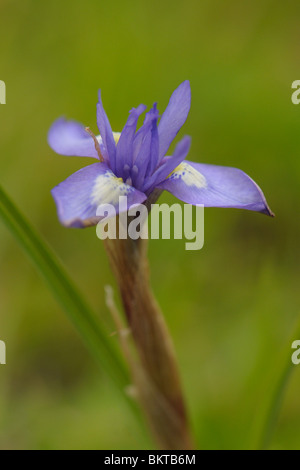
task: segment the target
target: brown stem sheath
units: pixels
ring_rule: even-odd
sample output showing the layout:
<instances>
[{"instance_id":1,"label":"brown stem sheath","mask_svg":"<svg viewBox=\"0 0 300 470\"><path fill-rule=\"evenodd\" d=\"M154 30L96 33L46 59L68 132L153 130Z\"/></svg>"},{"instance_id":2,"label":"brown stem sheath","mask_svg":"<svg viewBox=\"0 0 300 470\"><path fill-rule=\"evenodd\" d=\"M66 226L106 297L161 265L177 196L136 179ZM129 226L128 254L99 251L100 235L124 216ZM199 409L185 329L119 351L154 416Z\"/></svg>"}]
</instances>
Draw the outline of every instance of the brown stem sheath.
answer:
<instances>
[{"instance_id":1,"label":"brown stem sheath","mask_svg":"<svg viewBox=\"0 0 300 470\"><path fill-rule=\"evenodd\" d=\"M147 240L133 240L129 238L124 240L119 239L115 240L105 239L105 245L113 271L116 277L126 316L139 357L141 367L135 369L134 378L138 391L138 396L146 414L151 428L159 443L160 448L171 450L184 450L193 448L189 430L187 417L172 343L162 315L152 293L149 282L149 274L147 258Z\"/></svg>"}]
</instances>

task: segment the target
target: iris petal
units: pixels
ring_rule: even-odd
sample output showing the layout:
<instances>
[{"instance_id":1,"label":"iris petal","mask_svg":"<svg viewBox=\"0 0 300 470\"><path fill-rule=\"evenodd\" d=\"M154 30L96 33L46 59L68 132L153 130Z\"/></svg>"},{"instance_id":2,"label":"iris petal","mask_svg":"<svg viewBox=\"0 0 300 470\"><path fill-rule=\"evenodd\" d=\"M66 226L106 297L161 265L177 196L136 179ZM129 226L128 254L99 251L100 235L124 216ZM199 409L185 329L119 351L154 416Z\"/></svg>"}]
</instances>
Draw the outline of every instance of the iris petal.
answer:
<instances>
[{"instance_id":1,"label":"iris petal","mask_svg":"<svg viewBox=\"0 0 300 470\"><path fill-rule=\"evenodd\" d=\"M60 118L54 122L49 131L48 138L48 142L50 146L56 153L68 156L74 156L91 157L99 159L93 139L86 131L83 125L75 121L68 121L64 118ZM97 139L100 145L100 148L103 147L102 140L99 135Z\"/></svg>"},{"instance_id":2,"label":"iris petal","mask_svg":"<svg viewBox=\"0 0 300 470\"><path fill-rule=\"evenodd\" d=\"M53 189L52 194L56 203L59 217L62 224L68 227L74 227L81 228L98 224L100 219L96 215L97 208L101 204L113 204L118 214L119 196L126 196L128 205L127 208L135 204L139 204L145 201L146 195L132 187L124 183L122 179L116 177L105 163L96 163L83 168L72 175Z\"/></svg>"},{"instance_id":3,"label":"iris petal","mask_svg":"<svg viewBox=\"0 0 300 470\"><path fill-rule=\"evenodd\" d=\"M143 124L136 133L134 138L133 147L133 161L135 164L136 158L137 160L138 155L141 155L142 145L145 138L151 129L154 121L157 121L159 116L159 112L158 111L155 103L151 109L147 112Z\"/></svg>"},{"instance_id":4,"label":"iris petal","mask_svg":"<svg viewBox=\"0 0 300 470\"><path fill-rule=\"evenodd\" d=\"M111 128L110 123L103 107L101 96L101 91L99 90L98 96L99 100L97 104L97 123L100 134L101 135L105 150L104 149L103 155L105 162L109 164L112 170L115 171L116 159L116 148L114 136Z\"/></svg>"},{"instance_id":5,"label":"iris petal","mask_svg":"<svg viewBox=\"0 0 300 470\"><path fill-rule=\"evenodd\" d=\"M160 120L158 128L159 138L159 162L165 156L170 145L185 122L189 113L191 102L191 93L189 81L185 81L173 92L168 105Z\"/></svg>"},{"instance_id":6,"label":"iris petal","mask_svg":"<svg viewBox=\"0 0 300 470\"><path fill-rule=\"evenodd\" d=\"M195 205L203 205L207 207L237 208L251 210L261 212L273 216L262 191L256 183L246 174L242 171L235 168L189 162L185 161L163 182L156 187L169 191L184 202Z\"/></svg>"},{"instance_id":7,"label":"iris petal","mask_svg":"<svg viewBox=\"0 0 300 470\"><path fill-rule=\"evenodd\" d=\"M145 105L141 105L136 108L132 109L120 137L117 145L116 154L116 173L121 176L123 171L124 165L129 165L131 168L133 157L133 143L137 124L139 116L145 111L146 107Z\"/></svg>"},{"instance_id":8,"label":"iris petal","mask_svg":"<svg viewBox=\"0 0 300 470\"><path fill-rule=\"evenodd\" d=\"M148 173L151 175L153 170L157 166L158 160L158 145L157 122L159 114L155 103L148 113L146 114L144 122L140 129L136 133L133 144L133 159L134 167L137 171L133 175L133 184L138 188L142 187Z\"/></svg>"},{"instance_id":9,"label":"iris petal","mask_svg":"<svg viewBox=\"0 0 300 470\"><path fill-rule=\"evenodd\" d=\"M156 186L161 182L166 179L171 172L185 159L189 151L191 143L191 139L189 136L185 136L176 146L174 151L173 156L165 158L160 167L156 171L145 183L142 190L149 192Z\"/></svg>"}]
</instances>

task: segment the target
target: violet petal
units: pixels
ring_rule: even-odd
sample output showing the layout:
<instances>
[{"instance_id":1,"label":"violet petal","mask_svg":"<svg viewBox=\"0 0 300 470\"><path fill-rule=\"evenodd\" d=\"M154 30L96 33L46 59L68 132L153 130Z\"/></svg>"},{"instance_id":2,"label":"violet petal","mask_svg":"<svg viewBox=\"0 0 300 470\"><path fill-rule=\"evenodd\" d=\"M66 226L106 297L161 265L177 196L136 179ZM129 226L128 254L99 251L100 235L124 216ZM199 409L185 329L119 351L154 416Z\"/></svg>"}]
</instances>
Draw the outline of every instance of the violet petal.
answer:
<instances>
[{"instance_id":1,"label":"violet petal","mask_svg":"<svg viewBox=\"0 0 300 470\"><path fill-rule=\"evenodd\" d=\"M139 204L145 201L146 195L126 184L119 178L115 176L107 165L99 162L88 166L81 169L66 179L52 190L52 194L56 203L60 222L67 227L83 228L97 224L100 219L96 215L97 209L100 204L113 204L118 214L119 196L127 196L128 208L134 204Z\"/></svg>"}]
</instances>

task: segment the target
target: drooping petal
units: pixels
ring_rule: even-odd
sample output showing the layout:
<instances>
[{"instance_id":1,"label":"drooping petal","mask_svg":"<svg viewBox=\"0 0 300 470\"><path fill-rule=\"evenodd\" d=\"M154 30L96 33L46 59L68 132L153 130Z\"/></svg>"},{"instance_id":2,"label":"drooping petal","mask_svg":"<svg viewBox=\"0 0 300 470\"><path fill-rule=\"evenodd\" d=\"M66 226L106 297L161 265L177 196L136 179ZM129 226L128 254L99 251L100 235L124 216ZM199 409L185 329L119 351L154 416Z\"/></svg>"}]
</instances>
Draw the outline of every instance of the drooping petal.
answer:
<instances>
[{"instance_id":1,"label":"drooping petal","mask_svg":"<svg viewBox=\"0 0 300 470\"><path fill-rule=\"evenodd\" d=\"M82 124L72 120L68 121L64 118L60 118L54 122L49 131L48 136L48 142L50 146L56 153L68 156L74 156L91 157L99 159L98 153L97 153L93 139L87 132ZM101 148L102 144L102 140L99 135L97 138Z\"/></svg>"},{"instance_id":2,"label":"drooping petal","mask_svg":"<svg viewBox=\"0 0 300 470\"><path fill-rule=\"evenodd\" d=\"M159 138L159 162L165 156L171 143L186 120L190 109L191 101L191 93L189 81L185 81L173 92L168 105L160 120L158 128Z\"/></svg>"},{"instance_id":3,"label":"drooping petal","mask_svg":"<svg viewBox=\"0 0 300 470\"><path fill-rule=\"evenodd\" d=\"M141 105L136 108L133 108L130 112L129 116L125 125L122 131L117 145L116 152L116 174L121 176L125 165L132 166L133 152L133 142L139 116L145 111L146 107L145 105Z\"/></svg>"},{"instance_id":4,"label":"drooping petal","mask_svg":"<svg viewBox=\"0 0 300 470\"><path fill-rule=\"evenodd\" d=\"M116 177L105 163L95 163L79 170L57 186L52 190L52 194L56 203L60 222L67 227L83 228L97 224L100 219L96 215L97 209L100 204L111 204L116 210L118 214L119 196L126 196L128 204L126 210L131 206L135 204L139 204L145 201L146 195L132 187L124 183L122 179Z\"/></svg>"},{"instance_id":5,"label":"drooping petal","mask_svg":"<svg viewBox=\"0 0 300 470\"><path fill-rule=\"evenodd\" d=\"M114 136L111 127L110 123L103 107L101 96L101 90L99 90L98 95L99 100L97 104L97 122L98 128L104 145L105 151L104 149L103 155L105 162L109 164L112 171L115 171L116 159L116 148Z\"/></svg>"},{"instance_id":6,"label":"drooping petal","mask_svg":"<svg viewBox=\"0 0 300 470\"><path fill-rule=\"evenodd\" d=\"M178 198L187 203L195 205L203 205L207 207L238 208L261 212L273 216L262 191L259 187L249 176L239 169L214 165L205 164L201 164L185 161L179 165L171 175L163 182L158 185L158 188L166 190L170 192Z\"/></svg>"},{"instance_id":7,"label":"drooping petal","mask_svg":"<svg viewBox=\"0 0 300 470\"><path fill-rule=\"evenodd\" d=\"M174 151L173 156L165 158L161 165L151 177L144 183L143 190L148 193L151 192L153 188L166 179L173 171L186 157L189 151L191 143L191 138L188 136L186 136L178 142Z\"/></svg>"}]
</instances>

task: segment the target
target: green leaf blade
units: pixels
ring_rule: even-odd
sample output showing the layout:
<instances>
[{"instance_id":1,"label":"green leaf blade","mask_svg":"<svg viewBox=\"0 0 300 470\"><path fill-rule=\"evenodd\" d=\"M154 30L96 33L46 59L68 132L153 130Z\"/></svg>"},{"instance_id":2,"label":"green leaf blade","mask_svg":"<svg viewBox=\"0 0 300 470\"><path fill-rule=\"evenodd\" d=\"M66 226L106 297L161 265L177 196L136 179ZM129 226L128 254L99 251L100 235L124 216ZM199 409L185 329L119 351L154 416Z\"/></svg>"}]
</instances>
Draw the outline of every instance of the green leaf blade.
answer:
<instances>
[{"instance_id":1,"label":"green leaf blade","mask_svg":"<svg viewBox=\"0 0 300 470\"><path fill-rule=\"evenodd\" d=\"M120 357L115 349L110 342L107 334L103 329L96 316L73 284L59 260L46 243L41 238L9 198L0 186L0 215L5 223L29 257L34 263L62 307L77 330L84 342L100 365L122 390L127 386L130 380L126 369Z\"/></svg>"}]
</instances>

